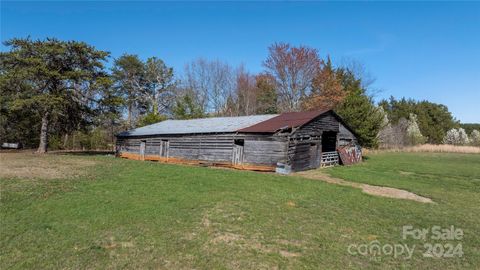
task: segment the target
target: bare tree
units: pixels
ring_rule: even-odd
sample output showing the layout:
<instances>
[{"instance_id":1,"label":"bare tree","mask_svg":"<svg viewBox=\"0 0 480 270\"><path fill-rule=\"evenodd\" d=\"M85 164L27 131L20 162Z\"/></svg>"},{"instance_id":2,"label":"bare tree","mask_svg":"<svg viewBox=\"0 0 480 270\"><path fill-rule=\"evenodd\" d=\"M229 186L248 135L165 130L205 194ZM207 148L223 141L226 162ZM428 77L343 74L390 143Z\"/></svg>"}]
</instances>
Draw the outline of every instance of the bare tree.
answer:
<instances>
[{"instance_id":1,"label":"bare tree","mask_svg":"<svg viewBox=\"0 0 480 270\"><path fill-rule=\"evenodd\" d=\"M218 60L212 61L208 61L204 59L199 59L186 65L185 72L184 88L189 89L195 93L195 97L203 108L205 112L221 115L225 112L228 100L232 95L235 83L232 69L228 64Z\"/></svg>"},{"instance_id":2,"label":"bare tree","mask_svg":"<svg viewBox=\"0 0 480 270\"><path fill-rule=\"evenodd\" d=\"M193 96L197 102L202 107L205 112L208 106L208 101L210 80L210 76L208 76L208 62L204 59L198 59L192 62L185 65L185 77L183 80L183 88L191 92Z\"/></svg>"},{"instance_id":3,"label":"bare tree","mask_svg":"<svg viewBox=\"0 0 480 270\"><path fill-rule=\"evenodd\" d=\"M365 64L356 59L350 58L343 58L340 62L339 66L348 70L357 78L360 79L362 88L367 89L369 95L374 96L383 91L372 87L376 79L366 68Z\"/></svg>"},{"instance_id":4,"label":"bare tree","mask_svg":"<svg viewBox=\"0 0 480 270\"><path fill-rule=\"evenodd\" d=\"M236 77L236 81L237 115L251 115L256 113L257 109L257 101L258 89L256 86L256 82L255 77L246 71L243 66L240 66L237 71Z\"/></svg>"},{"instance_id":5,"label":"bare tree","mask_svg":"<svg viewBox=\"0 0 480 270\"><path fill-rule=\"evenodd\" d=\"M263 64L267 70L268 74L275 78L276 88L278 92L279 104L280 111L296 111L301 109L300 107L302 99L309 94L312 80L320 69L322 62L319 57L317 50L306 46L294 47L287 43L276 43L269 47L269 55Z\"/></svg>"}]
</instances>

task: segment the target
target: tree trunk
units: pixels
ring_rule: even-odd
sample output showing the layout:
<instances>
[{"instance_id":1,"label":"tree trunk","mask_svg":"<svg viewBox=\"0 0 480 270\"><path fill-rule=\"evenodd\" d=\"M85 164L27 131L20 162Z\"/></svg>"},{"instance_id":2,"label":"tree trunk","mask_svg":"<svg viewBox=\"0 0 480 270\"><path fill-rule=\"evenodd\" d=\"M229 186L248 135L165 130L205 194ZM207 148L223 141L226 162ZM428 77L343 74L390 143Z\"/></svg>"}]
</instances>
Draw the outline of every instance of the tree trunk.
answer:
<instances>
[{"instance_id":1,"label":"tree trunk","mask_svg":"<svg viewBox=\"0 0 480 270\"><path fill-rule=\"evenodd\" d=\"M128 124L128 128L131 129L133 127L132 122L132 116L133 118L132 113L133 108L132 104L129 104L128 107L128 118L127 120Z\"/></svg>"},{"instance_id":2,"label":"tree trunk","mask_svg":"<svg viewBox=\"0 0 480 270\"><path fill-rule=\"evenodd\" d=\"M41 153L42 154L47 152L48 142L48 129L49 121L48 116L49 118L49 113L47 112L43 115L42 120L40 135L40 142L39 146L37 150L37 153Z\"/></svg>"},{"instance_id":3,"label":"tree trunk","mask_svg":"<svg viewBox=\"0 0 480 270\"><path fill-rule=\"evenodd\" d=\"M116 151L116 144L115 137L114 124L115 126L114 120L111 120L111 141L112 147L113 149L111 150Z\"/></svg>"},{"instance_id":4,"label":"tree trunk","mask_svg":"<svg viewBox=\"0 0 480 270\"><path fill-rule=\"evenodd\" d=\"M64 136L63 149L65 149L66 151L68 144L68 137L69 137L67 132Z\"/></svg>"}]
</instances>

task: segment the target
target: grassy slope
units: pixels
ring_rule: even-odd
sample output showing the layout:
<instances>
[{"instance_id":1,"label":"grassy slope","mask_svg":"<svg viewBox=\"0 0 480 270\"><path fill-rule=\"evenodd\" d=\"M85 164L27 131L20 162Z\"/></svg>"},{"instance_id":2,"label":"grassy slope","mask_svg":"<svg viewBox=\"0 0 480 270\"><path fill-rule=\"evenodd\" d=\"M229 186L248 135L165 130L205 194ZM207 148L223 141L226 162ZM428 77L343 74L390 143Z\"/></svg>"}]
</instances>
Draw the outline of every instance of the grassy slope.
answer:
<instances>
[{"instance_id":1,"label":"grassy slope","mask_svg":"<svg viewBox=\"0 0 480 270\"><path fill-rule=\"evenodd\" d=\"M169 268L319 268L342 269L346 267L363 268L474 268L480 264L479 208L480 200L480 156L455 154L391 154L375 154L361 166L341 167L327 170L333 175L351 180L404 188L432 198L439 203L435 205L375 197L363 194L358 190L300 178L250 172L171 165L97 157L98 165L90 169L89 176L66 180L35 180L1 179L0 246L0 268L132 268L136 267ZM433 225L448 226L452 224L465 230L465 238L462 243L465 254L462 258L437 259L423 258L418 251L412 260L397 259L385 257L375 259L349 255L346 248L352 243L368 243L375 239L383 243L423 244L401 239L402 225L428 227ZM93 157L71 157L85 159Z\"/></svg>"}]
</instances>

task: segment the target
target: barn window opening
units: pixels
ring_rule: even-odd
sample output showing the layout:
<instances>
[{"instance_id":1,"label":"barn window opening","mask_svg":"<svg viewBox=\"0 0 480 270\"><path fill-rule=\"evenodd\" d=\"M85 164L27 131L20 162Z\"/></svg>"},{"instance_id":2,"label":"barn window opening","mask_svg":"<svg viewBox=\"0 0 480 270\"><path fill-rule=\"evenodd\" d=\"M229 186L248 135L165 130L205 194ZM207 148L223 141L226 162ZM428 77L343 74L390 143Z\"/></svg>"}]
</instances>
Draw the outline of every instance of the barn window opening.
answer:
<instances>
[{"instance_id":1,"label":"barn window opening","mask_svg":"<svg viewBox=\"0 0 480 270\"><path fill-rule=\"evenodd\" d=\"M244 146L244 139L235 139L234 142L235 145Z\"/></svg>"}]
</instances>

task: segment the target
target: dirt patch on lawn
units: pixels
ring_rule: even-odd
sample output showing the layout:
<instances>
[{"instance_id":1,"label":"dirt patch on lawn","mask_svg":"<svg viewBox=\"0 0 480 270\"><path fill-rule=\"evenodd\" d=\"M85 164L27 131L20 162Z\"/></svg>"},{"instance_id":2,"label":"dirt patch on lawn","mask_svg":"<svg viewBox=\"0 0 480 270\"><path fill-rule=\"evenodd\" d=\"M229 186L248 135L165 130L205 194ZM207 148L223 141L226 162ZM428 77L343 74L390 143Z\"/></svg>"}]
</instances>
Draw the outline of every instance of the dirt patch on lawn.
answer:
<instances>
[{"instance_id":1,"label":"dirt patch on lawn","mask_svg":"<svg viewBox=\"0 0 480 270\"><path fill-rule=\"evenodd\" d=\"M83 158L63 155L41 154L37 154L26 152L0 152L0 178L24 178L31 179L35 178L44 179L56 179L69 178L84 175L86 171L85 168L96 164L94 161Z\"/></svg>"},{"instance_id":2,"label":"dirt patch on lawn","mask_svg":"<svg viewBox=\"0 0 480 270\"><path fill-rule=\"evenodd\" d=\"M285 239L269 239L260 233L250 234L243 234L245 230L242 225L243 216L246 215L242 208L240 208L236 205L225 203L219 203L211 208L204 210L203 215L196 230L186 235L183 239L189 241L198 237L207 237L203 247L206 252L212 253L219 252L226 248L232 249L241 254L243 253L248 254L252 252L266 255L277 254L285 258L295 259L302 256L301 250L305 249L303 242L297 240ZM293 247L297 252L290 251ZM245 268L243 267L231 267L234 268Z\"/></svg>"},{"instance_id":3,"label":"dirt patch on lawn","mask_svg":"<svg viewBox=\"0 0 480 270\"><path fill-rule=\"evenodd\" d=\"M300 172L295 174L306 178L324 181L328 183L359 188L365 193L372 195L391 198L411 200L424 203L434 203L430 198L424 197L408 191L400 189L387 187L377 186L366 184L352 182L337 178L332 177L323 173L316 171L314 173L306 171L308 172Z\"/></svg>"}]
</instances>

